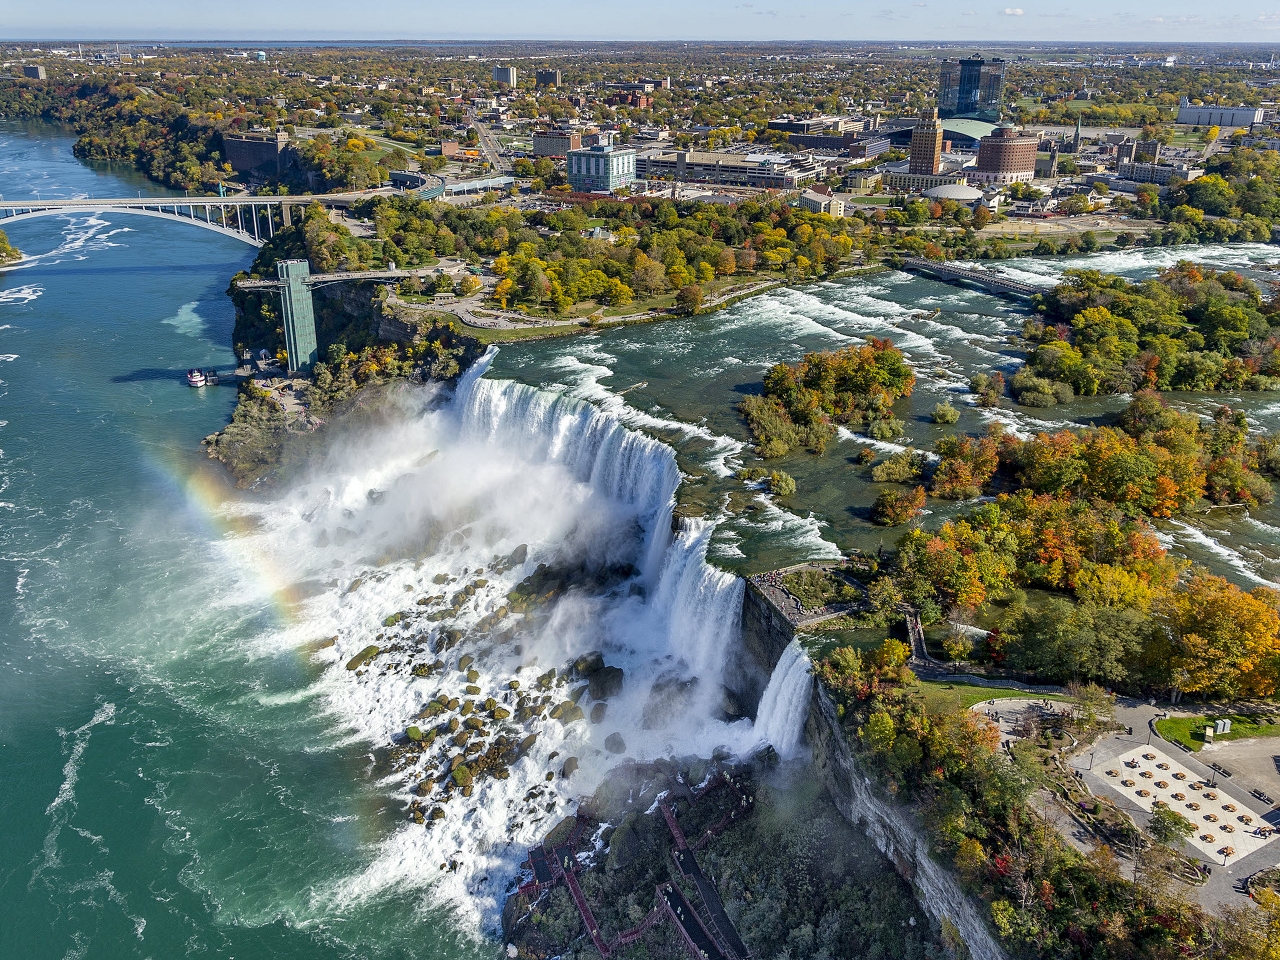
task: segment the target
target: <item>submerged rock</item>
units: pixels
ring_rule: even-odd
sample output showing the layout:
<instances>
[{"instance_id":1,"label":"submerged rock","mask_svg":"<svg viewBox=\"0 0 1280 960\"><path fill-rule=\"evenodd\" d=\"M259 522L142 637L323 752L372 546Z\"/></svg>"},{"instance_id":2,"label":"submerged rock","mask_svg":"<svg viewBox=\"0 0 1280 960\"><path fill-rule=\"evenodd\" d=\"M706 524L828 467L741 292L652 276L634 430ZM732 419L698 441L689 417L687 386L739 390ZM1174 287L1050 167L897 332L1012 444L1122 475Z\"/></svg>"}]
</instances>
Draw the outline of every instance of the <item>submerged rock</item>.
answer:
<instances>
[{"instance_id":1,"label":"submerged rock","mask_svg":"<svg viewBox=\"0 0 1280 960\"><path fill-rule=\"evenodd\" d=\"M590 714L590 720L592 724L599 724L605 719L607 708L607 704L603 702L597 702L592 706Z\"/></svg>"},{"instance_id":2,"label":"submerged rock","mask_svg":"<svg viewBox=\"0 0 1280 960\"><path fill-rule=\"evenodd\" d=\"M606 700L621 693L623 688L624 672L620 667L606 666L595 672L590 678L588 686L589 692L593 700L600 701Z\"/></svg>"},{"instance_id":3,"label":"submerged rock","mask_svg":"<svg viewBox=\"0 0 1280 960\"><path fill-rule=\"evenodd\" d=\"M621 754L625 752L626 746L624 739L619 733L615 732L607 737L605 741L605 748L609 753L616 754Z\"/></svg>"}]
</instances>

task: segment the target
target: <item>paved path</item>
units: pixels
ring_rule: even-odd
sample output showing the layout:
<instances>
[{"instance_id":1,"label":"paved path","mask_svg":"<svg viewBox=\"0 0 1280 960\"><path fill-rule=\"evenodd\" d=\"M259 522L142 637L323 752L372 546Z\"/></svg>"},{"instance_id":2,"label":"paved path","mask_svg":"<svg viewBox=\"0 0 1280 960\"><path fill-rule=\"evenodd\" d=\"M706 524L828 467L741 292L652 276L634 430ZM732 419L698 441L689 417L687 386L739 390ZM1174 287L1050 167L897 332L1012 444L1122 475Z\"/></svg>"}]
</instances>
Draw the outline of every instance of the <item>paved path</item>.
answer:
<instances>
[{"instance_id":1,"label":"paved path","mask_svg":"<svg viewBox=\"0 0 1280 960\"><path fill-rule=\"evenodd\" d=\"M1117 702L1116 719L1131 730L1101 739L1092 750L1079 752L1071 761L1092 792L1110 797L1140 825L1146 826L1151 799L1136 796L1138 776L1107 777L1107 769L1138 772L1133 768L1123 766L1124 759L1136 758L1147 765L1167 761L1170 775L1179 769L1202 782L1214 785L1210 789L1220 795L1217 804L1232 803L1238 811L1254 817L1254 827L1264 822L1280 826L1280 812L1252 797L1244 783L1218 776L1198 755L1185 753L1174 745L1163 741L1153 730L1152 721L1165 715L1165 709L1150 703L1122 697ZM1280 864L1280 841L1261 845L1231 842L1241 856L1224 864L1215 851L1228 843L1215 830L1212 851L1207 854L1203 844L1185 844L1182 851L1212 867L1208 881L1195 889L1194 896L1205 909L1215 910L1227 905L1237 906L1248 901L1239 884L1257 871ZM1188 800L1172 801L1180 813L1185 812L1176 805L1191 801L1189 790L1173 788L1172 777L1166 793L1183 792ZM1200 796L1201 811L1186 811L1201 816L1210 811L1204 798ZM1143 753L1155 754L1157 761L1142 761ZM1123 779L1132 779L1135 785L1129 789L1120 784ZM1231 823L1237 828L1236 838L1245 824ZM1224 811L1216 811L1221 823ZM1156 788L1146 787L1154 794Z\"/></svg>"}]
</instances>

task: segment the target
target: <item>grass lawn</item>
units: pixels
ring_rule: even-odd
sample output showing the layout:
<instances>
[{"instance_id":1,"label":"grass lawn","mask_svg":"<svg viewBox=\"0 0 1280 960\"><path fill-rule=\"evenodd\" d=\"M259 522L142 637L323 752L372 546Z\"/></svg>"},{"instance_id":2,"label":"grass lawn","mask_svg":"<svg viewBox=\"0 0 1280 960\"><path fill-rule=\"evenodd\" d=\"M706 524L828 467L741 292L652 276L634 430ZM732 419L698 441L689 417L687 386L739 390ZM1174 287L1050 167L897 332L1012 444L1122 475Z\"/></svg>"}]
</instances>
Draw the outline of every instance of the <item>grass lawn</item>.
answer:
<instances>
[{"instance_id":1,"label":"grass lawn","mask_svg":"<svg viewBox=\"0 0 1280 960\"><path fill-rule=\"evenodd\" d=\"M497 343L560 337L588 332L590 329L574 322L573 324L563 325L505 329L493 329L464 326L465 332L483 344Z\"/></svg>"},{"instance_id":2,"label":"grass lawn","mask_svg":"<svg viewBox=\"0 0 1280 960\"><path fill-rule=\"evenodd\" d=\"M1200 717L1170 718L1156 721L1156 730L1165 739L1179 743L1197 752L1205 745L1204 728L1219 719L1230 719L1233 727L1229 733L1214 735L1215 742L1261 737L1280 736L1280 724L1265 715L1221 714Z\"/></svg>"},{"instance_id":3,"label":"grass lawn","mask_svg":"<svg viewBox=\"0 0 1280 960\"><path fill-rule=\"evenodd\" d=\"M1066 701L1071 699L1062 695L1033 693L1011 688L985 687L962 683L953 683L930 681L920 681L919 686L924 696L927 706L934 710L939 711L957 707L966 709L987 700L1013 698Z\"/></svg>"}]
</instances>

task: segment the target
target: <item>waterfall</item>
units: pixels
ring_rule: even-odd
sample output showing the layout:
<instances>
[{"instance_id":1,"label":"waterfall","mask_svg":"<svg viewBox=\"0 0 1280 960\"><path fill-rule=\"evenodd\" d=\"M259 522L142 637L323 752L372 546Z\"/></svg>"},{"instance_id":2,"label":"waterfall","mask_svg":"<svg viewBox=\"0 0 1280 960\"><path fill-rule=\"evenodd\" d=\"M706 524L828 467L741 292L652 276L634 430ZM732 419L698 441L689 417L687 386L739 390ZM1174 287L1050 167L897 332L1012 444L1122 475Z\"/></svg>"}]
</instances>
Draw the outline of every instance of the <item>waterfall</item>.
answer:
<instances>
[{"instance_id":1,"label":"waterfall","mask_svg":"<svg viewBox=\"0 0 1280 960\"><path fill-rule=\"evenodd\" d=\"M646 529L644 575L651 585L655 582L669 544L672 509L680 475L672 450L661 442L627 429L614 417L583 400L507 380L487 380L482 377L497 352L493 347L460 379L455 398L462 436L517 449L528 460L553 462L568 468L574 477L610 499L634 508Z\"/></svg>"},{"instance_id":2,"label":"waterfall","mask_svg":"<svg viewBox=\"0 0 1280 960\"><path fill-rule=\"evenodd\" d=\"M686 519L666 554L654 600L654 607L663 612L667 620L667 635L673 653L684 659L696 676L720 680L731 647L739 634L744 580L706 563L705 557L715 524L701 519Z\"/></svg>"},{"instance_id":3,"label":"waterfall","mask_svg":"<svg viewBox=\"0 0 1280 960\"><path fill-rule=\"evenodd\" d=\"M793 756L798 752L809 709L813 681L810 671L810 660L798 640L794 638L784 650L774 669L759 706L756 723L756 729L762 740L772 745L783 759Z\"/></svg>"}]
</instances>

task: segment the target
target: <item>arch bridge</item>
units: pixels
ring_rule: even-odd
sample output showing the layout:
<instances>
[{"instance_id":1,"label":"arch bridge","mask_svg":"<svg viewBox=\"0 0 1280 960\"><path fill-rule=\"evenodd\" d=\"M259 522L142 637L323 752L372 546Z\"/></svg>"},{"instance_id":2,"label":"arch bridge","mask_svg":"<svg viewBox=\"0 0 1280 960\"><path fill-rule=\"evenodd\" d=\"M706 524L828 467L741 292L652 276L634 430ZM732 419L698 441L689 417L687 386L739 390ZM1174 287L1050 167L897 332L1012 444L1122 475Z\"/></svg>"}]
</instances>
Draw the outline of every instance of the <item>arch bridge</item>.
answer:
<instances>
[{"instance_id":1,"label":"arch bridge","mask_svg":"<svg viewBox=\"0 0 1280 960\"><path fill-rule=\"evenodd\" d=\"M279 228L290 225L295 215L294 209L318 201L328 207L347 207L358 198L350 195L298 196L283 197L255 197L94 199L0 201L0 229L10 223L37 217L101 213L118 213L176 220L214 231L257 247L263 246Z\"/></svg>"}]
</instances>

